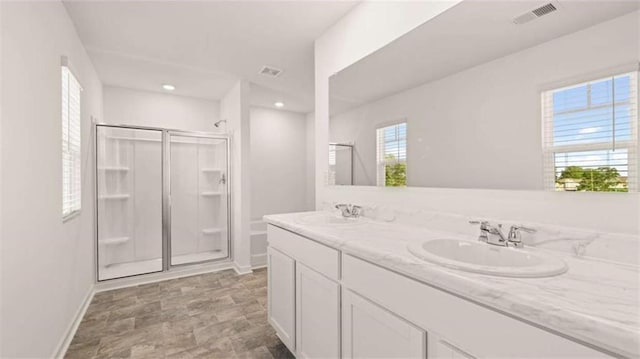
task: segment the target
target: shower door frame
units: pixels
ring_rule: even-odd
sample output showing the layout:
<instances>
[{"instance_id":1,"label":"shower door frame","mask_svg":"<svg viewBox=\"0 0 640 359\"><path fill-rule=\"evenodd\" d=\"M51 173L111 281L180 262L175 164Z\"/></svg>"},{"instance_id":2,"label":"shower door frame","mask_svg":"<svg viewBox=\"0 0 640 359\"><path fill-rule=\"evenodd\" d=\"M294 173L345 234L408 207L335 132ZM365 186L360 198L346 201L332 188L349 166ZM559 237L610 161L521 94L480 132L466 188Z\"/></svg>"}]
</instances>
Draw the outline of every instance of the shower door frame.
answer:
<instances>
[{"instance_id":1,"label":"shower door frame","mask_svg":"<svg viewBox=\"0 0 640 359\"><path fill-rule=\"evenodd\" d=\"M231 168L230 163L230 141L229 136L200 132L167 129L163 134L163 145L166 144L163 148L163 168L166 164L168 171L163 172L163 237L168 237L163 239L163 255L163 271L167 271L174 267L182 267L220 261L228 259L233 259L232 252L231 237L231 189L230 172ZM171 205L171 147L170 138L172 135L186 137L225 140L226 162L225 170L226 176L226 193L227 203L226 207L227 213L226 218L227 226L226 230L227 236L226 247L227 245L227 256L224 257L192 262L177 264L171 264L172 255L171 244L171 214L172 210ZM165 203L167 203L165 217Z\"/></svg>"},{"instance_id":2,"label":"shower door frame","mask_svg":"<svg viewBox=\"0 0 640 359\"><path fill-rule=\"evenodd\" d=\"M231 228L232 222L231 160L231 138L227 135L197 131L191 131L158 127L100 123L93 123L94 137L94 220L95 226L94 235L96 274L96 283L167 272L172 268L185 267L195 265L233 260L233 248L232 243L233 237ZM100 279L99 248L99 233L98 178L99 174L98 165L98 127L156 131L161 132L161 180L162 196L161 200L162 214L162 234L161 238L162 244L162 270L106 279ZM170 139L171 134L179 136L225 140L226 145L226 175L227 221L227 236L226 240L227 250L227 256L213 259L174 265L171 265L171 200L170 183L171 175L170 152L171 148Z\"/></svg>"}]
</instances>

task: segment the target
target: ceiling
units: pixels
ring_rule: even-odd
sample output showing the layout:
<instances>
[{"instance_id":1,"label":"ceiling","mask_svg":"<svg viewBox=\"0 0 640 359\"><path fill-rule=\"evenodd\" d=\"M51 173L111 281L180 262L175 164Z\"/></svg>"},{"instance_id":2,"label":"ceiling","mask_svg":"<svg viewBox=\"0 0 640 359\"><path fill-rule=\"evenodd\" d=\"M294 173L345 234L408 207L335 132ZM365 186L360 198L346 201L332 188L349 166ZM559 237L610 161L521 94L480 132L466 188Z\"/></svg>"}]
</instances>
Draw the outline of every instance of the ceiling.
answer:
<instances>
[{"instance_id":1,"label":"ceiling","mask_svg":"<svg viewBox=\"0 0 640 359\"><path fill-rule=\"evenodd\" d=\"M106 85L161 92L161 85L167 83L177 86L174 94L217 100L221 99L236 81L244 78L252 83L252 104L271 107L275 101L283 101L287 110L303 112L313 111L314 105L314 40L352 8L357 1L224 1L67 1L63 1L102 81ZM272 78L258 73L264 64L284 70L278 78Z\"/></svg>"},{"instance_id":2,"label":"ceiling","mask_svg":"<svg viewBox=\"0 0 640 359\"><path fill-rule=\"evenodd\" d=\"M330 81L331 103L331 113L336 114L361 105L447 76L461 71L577 31L639 9L640 2L634 1L589 0L531 1L509 1L465 0L432 20L424 24L381 49L333 76ZM515 17L549 3L553 3L559 10L519 26L512 22Z\"/></svg>"}]
</instances>

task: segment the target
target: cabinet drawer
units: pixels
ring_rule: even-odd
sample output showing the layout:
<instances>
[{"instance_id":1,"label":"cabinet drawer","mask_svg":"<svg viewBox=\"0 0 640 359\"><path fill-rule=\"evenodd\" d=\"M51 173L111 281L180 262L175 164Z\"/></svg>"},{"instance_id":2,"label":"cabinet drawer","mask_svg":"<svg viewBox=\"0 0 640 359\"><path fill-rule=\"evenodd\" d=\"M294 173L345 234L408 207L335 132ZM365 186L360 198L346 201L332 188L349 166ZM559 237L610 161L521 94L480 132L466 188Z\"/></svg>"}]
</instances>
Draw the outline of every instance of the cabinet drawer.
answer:
<instances>
[{"instance_id":1,"label":"cabinet drawer","mask_svg":"<svg viewBox=\"0 0 640 359\"><path fill-rule=\"evenodd\" d=\"M487 357L518 358L526 357L535 358L599 358L610 357L604 353L535 326L407 277L349 255L342 255L342 283L344 287L354 291L401 317L410 318L413 323L426 330L429 337L433 334L455 347L456 351L450 350L448 354L460 356L467 353L479 358Z\"/></svg>"},{"instance_id":2,"label":"cabinet drawer","mask_svg":"<svg viewBox=\"0 0 640 359\"><path fill-rule=\"evenodd\" d=\"M283 229L269 224L268 229L268 242L270 246L279 250L294 258L294 259L332 279L339 280L340 275L339 270L340 252L334 249Z\"/></svg>"}]
</instances>

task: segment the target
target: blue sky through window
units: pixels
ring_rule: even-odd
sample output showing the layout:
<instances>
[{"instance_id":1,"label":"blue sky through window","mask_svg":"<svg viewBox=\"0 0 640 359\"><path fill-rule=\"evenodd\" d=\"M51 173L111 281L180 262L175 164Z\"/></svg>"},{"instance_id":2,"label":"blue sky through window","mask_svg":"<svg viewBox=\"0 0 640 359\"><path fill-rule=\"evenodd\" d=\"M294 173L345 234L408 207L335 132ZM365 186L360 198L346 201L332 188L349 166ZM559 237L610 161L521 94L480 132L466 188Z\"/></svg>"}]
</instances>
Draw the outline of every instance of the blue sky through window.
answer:
<instances>
[{"instance_id":1,"label":"blue sky through window","mask_svg":"<svg viewBox=\"0 0 640 359\"><path fill-rule=\"evenodd\" d=\"M631 90L631 78L629 74L601 80L553 92L553 146L581 145L599 143L611 143L613 148L613 142L626 141L631 140L632 132L632 110L630 94ZM628 170L627 165L627 150L619 149L615 151L609 150L573 152L565 153L556 153L555 157L557 174L567 166L579 166L587 168L594 168L606 166L616 167L622 176L626 176ZM615 130L614 127L614 110L615 112Z\"/></svg>"},{"instance_id":2,"label":"blue sky through window","mask_svg":"<svg viewBox=\"0 0 640 359\"><path fill-rule=\"evenodd\" d=\"M406 123L402 123L400 124L394 125L383 128L383 138L385 159L387 155L392 155L396 160L405 161L406 159L406 152L407 134Z\"/></svg>"}]
</instances>

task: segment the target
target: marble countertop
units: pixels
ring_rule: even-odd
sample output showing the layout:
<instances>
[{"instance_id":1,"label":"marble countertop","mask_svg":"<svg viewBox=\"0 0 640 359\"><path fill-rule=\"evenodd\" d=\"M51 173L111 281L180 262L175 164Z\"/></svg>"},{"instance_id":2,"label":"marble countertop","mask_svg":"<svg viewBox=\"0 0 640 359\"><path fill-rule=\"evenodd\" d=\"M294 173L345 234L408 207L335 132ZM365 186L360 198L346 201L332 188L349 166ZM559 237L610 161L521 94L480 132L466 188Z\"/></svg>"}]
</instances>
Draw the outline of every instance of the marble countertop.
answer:
<instances>
[{"instance_id":1,"label":"marble countertop","mask_svg":"<svg viewBox=\"0 0 640 359\"><path fill-rule=\"evenodd\" d=\"M626 357L640 357L640 296L639 292L640 270L639 266L579 256L570 253L554 251L555 255L564 259L569 267L569 271L559 276L543 278L507 278L473 273L450 269L418 259L407 250L407 245L433 238L461 238L472 239L467 235L418 226L369 220L364 223L352 225L328 224L309 224L303 217L314 215L314 211L264 216L266 222L289 230L357 257L375 262L379 265L491 307ZM315 212L317 214L334 215L328 212Z\"/></svg>"}]
</instances>

